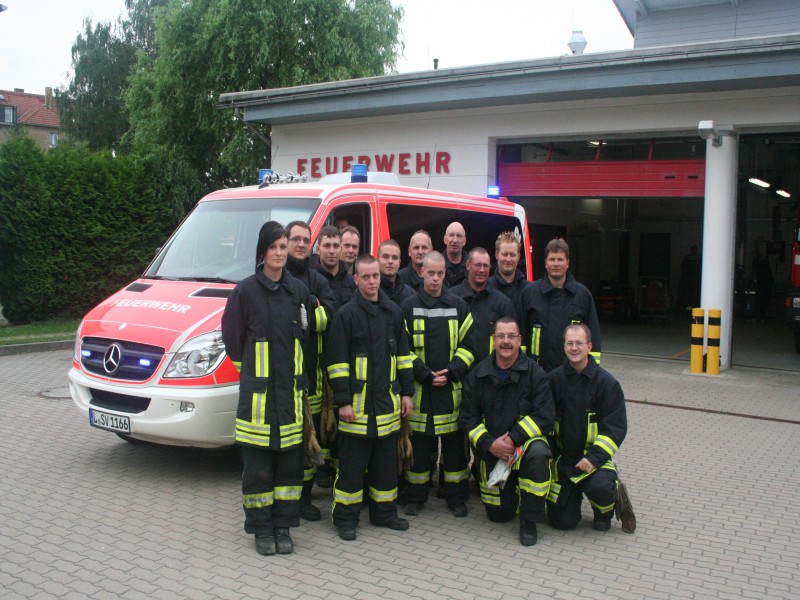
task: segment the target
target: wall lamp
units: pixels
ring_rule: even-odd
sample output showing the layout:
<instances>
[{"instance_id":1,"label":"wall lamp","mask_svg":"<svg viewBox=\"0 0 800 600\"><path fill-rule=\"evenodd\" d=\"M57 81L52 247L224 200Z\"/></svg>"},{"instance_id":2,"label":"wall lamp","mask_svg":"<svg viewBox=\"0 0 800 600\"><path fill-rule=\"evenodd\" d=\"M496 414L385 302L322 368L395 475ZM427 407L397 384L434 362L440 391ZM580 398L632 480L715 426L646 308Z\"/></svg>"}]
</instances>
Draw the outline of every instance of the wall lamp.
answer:
<instances>
[{"instance_id":1,"label":"wall lamp","mask_svg":"<svg viewBox=\"0 0 800 600\"><path fill-rule=\"evenodd\" d=\"M700 137L707 140L711 138L713 146L718 147L722 145L722 138L727 135L730 136L735 136L735 129L731 126L716 126L713 120L706 120L698 122L698 130Z\"/></svg>"}]
</instances>

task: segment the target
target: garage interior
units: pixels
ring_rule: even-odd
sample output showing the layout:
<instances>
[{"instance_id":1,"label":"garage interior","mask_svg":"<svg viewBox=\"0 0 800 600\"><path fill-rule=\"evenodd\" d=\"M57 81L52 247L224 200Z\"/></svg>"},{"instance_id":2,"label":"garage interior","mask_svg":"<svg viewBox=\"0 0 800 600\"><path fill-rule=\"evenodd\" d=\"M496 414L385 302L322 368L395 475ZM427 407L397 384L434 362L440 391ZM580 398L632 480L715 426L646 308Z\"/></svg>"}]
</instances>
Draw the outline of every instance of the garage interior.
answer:
<instances>
[{"instance_id":1,"label":"garage interior","mask_svg":"<svg viewBox=\"0 0 800 600\"><path fill-rule=\"evenodd\" d=\"M542 249L552 237L564 237L571 246L571 272L595 294L603 330L603 351L689 361L690 320L686 306L694 288L689 270L680 267L693 245L703 248L705 141L694 135L644 140L616 139L606 140L514 141L498 144L498 181L502 194L526 207L531 234L535 278L544 275ZM800 371L800 354L796 354L793 336L784 323L784 304L790 276L792 244L800 215L800 132L740 134L739 147L732 344L732 365ZM764 265L768 265L773 280L768 292L755 281L768 279Z\"/></svg>"}]
</instances>

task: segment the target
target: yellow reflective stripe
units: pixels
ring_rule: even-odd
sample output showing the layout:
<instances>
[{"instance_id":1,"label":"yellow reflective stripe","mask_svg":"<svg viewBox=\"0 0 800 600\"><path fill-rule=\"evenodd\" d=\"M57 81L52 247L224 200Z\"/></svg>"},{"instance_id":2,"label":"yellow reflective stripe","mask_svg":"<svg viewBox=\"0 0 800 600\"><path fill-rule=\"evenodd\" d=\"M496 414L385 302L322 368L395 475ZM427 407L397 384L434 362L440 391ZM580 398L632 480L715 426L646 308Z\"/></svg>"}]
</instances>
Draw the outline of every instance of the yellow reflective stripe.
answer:
<instances>
[{"instance_id":1,"label":"yellow reflective stripe","mask_svg":"<svg viewBox=\"0 0 800 600\"><path fill-rule=\"evenodd\" d=\"M413 361L415 357L412 353L408 355L398 356L397 359L397 370L409 369L413 368Z\"/></svg>"},{"instance_id":2,"label":"yellow reflective stripe","mask_svg":"<svg viewBox=\"0 0 800 600\"><path fill-rule=\"evenodd\" d=\"M468 436L469 440L473 447L477 448L480 440L484 435L488 435L488 431L484 424L481 423L468 432Z\"/></svg>"},{"instance_id":3,"label":"yellow reflective stripe","mask_svg":"<svg viewBox=\"0 0 800 600\"><path fill-rule=\"evenodd\" d=\"M343 377L349 377L350 371L350 367L348 363L336 363L328 366L327 368L329 379L333 379Z\"/></svg>"},{"instance_id":4,"label":"yellow reflective stripe","mask_svg":"<svg viewBox=\"0 0 800 600\"><path fill-rule=\"evenodd\" d=\"M231 361L235 368L236 368L237 372L241 372L241 361L235 361L233 360Z\"/></svg>"},{"instance_id":5,"label":"yellow reflective stripe","mask_svg":"<svg viewBox=\"0 0 800 600\"><path fill-rule=\"evenodd\" d=\"M468 313L466 318L464 320L459 329L459 343L463 341L467 334L467 333L472 326L474 321L471 313Z\"/></svg>"},{"instance_id":6,"label":"yellow reflective stripe","mask_svg":"<svg viewBox=\"0 0 800 600\"><path fill-rule=\"evenodd\" d=\"M263 435L257 435L242 431L237 428L235 432L235 441L241 443L245 443L250 445L266 447L270 446L270 438L269 434Z\"/></svg>"},{"instance_id":7,"label":"yellow reflective stripe","mask_svg":"<svg viewBox=\"0 0 800 600\"><path fill-rule=\"evenodd\" d=\"M391 354L390 359L390 381L395 381L397 378L397 357Z\"/></svg>"},{"instance_id":8,"label":"yellow reflective stripe","mask_svg":"<svg viewBox=\"0 0 800 600\"><path fill-rule=\"evenodd\" d=\"M398 491L396 487L390 490L386 491L379 490L369 485L369 495L370 499L376 502L390 502L396 500L398 495Z\"/></svg>"},{"instance_id":9,"label":"yellow reflective stripe","mask_svg":"<svg viewBox=\"0 0 800 600\"><path fill-rule=\"evenodd\" d=\"M363 498L363 489L350 493L346 492L334 487L333 495L335 503L346 505L349 505L361 503Z\"/></svg>"},{"instance_id":10,"label":"yellow reflective stripe","mask_svg":"<svg viewBox=\"0 0 800 600\"><path fill-rule=\"evenodd\" d=\"M366 435L367 431L367 426L366 421L363 423L339 421L338 428L340 432L353 434L356 435Z\"/></svg>"},{"instance_id":11,"label":"yellow reflective stripe","mask_svg":"<svg viewBox=\"0 0 800 600\"><path fill-rule=\"evenodd\" d=\"M364 356L355 356L355 378L358 380L365 381L367 380L368 366L368 357Z\"/></svg>"},{"instance_id":12,"label":"yellow reflective stripe","mask_svg":"<svg viewBox=\"0 0 800 600\"><path fill-rule=\"evenodd\" d=\"M266 422L266 394L253 393L251 399L251 419L253 423L262 424Z\"/></svg>"},{"instance_id":13,"label":"yellow reflective stripe","mask_svg":"<svg viewBox=\"0 0 800 600\"><path fill-rule=\"evenodd\" d=\"M618 451L618 447L616 443L610 437L603 435L599 435L594 442L594 446L598 446L604 450L612 457Z\"/></svg>"},{"instance_id":14,"label":"yellow reflective stripe","mask_svg":"<svg viewBox=\"0 0 800 600\"><path fill-rule=\"evenodd\" d=\"M469 469L464 469L464 470L452 472L453 471L444 471L443 474L444 481L450 483L458 483L467 479L468 479L470 474Z\"/></svg>"},{"instance_id":15,"label":"yellow reflective stripe","mask_svg":"<svg viewBox=\"0 0 800 600\"><path fill-rule=\"evenodd\" d=\"M277 501L295 501L300 499L302 488L302 486L276 486L274 490L274 499Z\"/></svg>"},{"instance_id":16,"label":"yellow reflective stripe","mask_svg":"<svg viewBox=\"0 0 800 600\"><path fill-rule=\"evenodd\" d=\"M551 483L546 497L547 501L555 503L557 500L560 493L561 485L554 481Z\"/></svg>"},{"instance_id":17,"label":"yellow reflective stripe","mask_svg":"<svg viewBox=\"0 0 800 600\"><path fill-rule=\"evenodd\" d=\"M294 374L299 375L303 373L304 366L303 363L303 351L301 343L299 339L295 339L294 366Z\"/></svg>"},{"instance_id":18,"label":"yellow reflective stripe","mask_svg":"<svg viewBox=\"0 0 800 600\"><path fill-rule=\"evenodd\" d=\"M265 341L255 343L255 371L254 375L257 377L269 377L269 342Z\"/></svg>"},{"instance_id":19,"label":"yellow reflective stripe","mask_svg":"<svg viewBox=\"0 0 800 600\"><path fill-rule=\"evenodd\" d=\"M270 491L271 492L266 492L254 494L243 494L242 499L243 506L246 508L261 508L272 505L274 501L274 493Z\"/></svg>"},{"instance_id":20,"label":"yellow reflective stripe","mask_svg":"<svg viewBox=\"0 0 800 600\"><path fill-rule=\"evenodd\" d=\"M314 478L317 471L317 467L315 466L303 469L303 479L304 483L309 481Z\"/></svg>"},{"instance_id":21,"label":"yellow reflective stripe","mask_svg":"<svg viewBox=\"0 0 800 600\"><path fill-rule=\"evenodd\" d=\"M493 340L493 336L491 334L489 337L489 347L488 349L490 355L494 350Z\"/></svg>"},{"instance_id":22,"label":"yellow reflective stripe","mask_svg":"<svg viewBox=\"0 0 800 600\"><path fill-rule=\"evenodd\" d=\"M607 513L613 510L614 508L614 503L613 503L609 505L600 505L590 500L590 504L600 512L603 513Z\"/></svg>"},{"instance_id":23,"label":"yellow reflective stripe","mask_svg":"<svg viewBox=\"0 0 800 600\"><path fill-rule=\"evenodd\" d=\"M542 482L535 482L531 480L520 477L519 480L519 489L523 492L529 493L538 496L545 496L550 488L550 480Z\"/></svg>"},{"instance_id":24,"label":"yellow reflective stripe","mask_svg":"<svg viewBox=\"0 0 800 600\"><path fill-rule=\"evenodd\" d=\"M525 416L519 420L519 424L528 435L530 439L536 437L543 435L540 429L533 419L529 416Z\"/></svg>"},{"instance_id":25,"label":"yellow reflective stripe","mask_svg":"<svg viewBox=\"0 0 800 600\"><path fill-rule=\"evenodd\" d=\"M484 481L480 485L480 491L481 499L484 504L495 506L500 506L500 488L497 486L488 486Z\"/></svg>"},{"instance_id":26,"label":"yellow reflective stripe","mask_svg":"<svg viewBox=\"0 0 800 600\"><path fill-rule=\"evenodd\" d=\"M322 305L320 305L314 310L316 332L321 332L327 330L328 321L328 317L327 313Z\"/></svg>"},{"instance_id":27,"label":"yellow reflective stripe","mask_svg":"<svg viewBox=\"0 0 800 600\"><path fill-rule=\"evenodd\" d=\"M531 333L531 355L538 357L540 353L541 326L533 326Z\"/></svg>"},{"instance_id":28,"label":"yellow reflective stripe","mask_svg":"<svg viewBox=\"0 0 800 600\"><path fill-rule=\"evenodd\" d=\"M365 401L367 384L364 383L361 391L353 394L352 403L353 412L357 418L365 414Z\"/></svg>"},{"instance_id":29,"label":"yellow reflective stripe","mask_svg":"<svg viewBox=\"0 0 800 600\"><path fill-rule=\"evenodd\" d=\"M450 343L449 342L450 352L450 360L452 360L458 348L458 321L455 319L448 319L448 324Z\"/></svg>"},{"instance_id":30,"label":"yellow reflective stripe","mask_svg":"<svg viewBox=\"0 0 800 600\"><path fill-rule=\"evenodd\" d=\"M428 470L421 472L415 472L410 470L406 470L405 474L405 478L408 483L415 484L424 484L430 481L430 471Z\"/></svg>"},{"instance_id":31,"label":"yellow reflective stripe","mask_svg":"<svg viewBox=\"0 0 800 600\"><path fill-rule=\"evenodd\" d=\"M317 394L308 396L310 412L314 415L321 413L322 403L322 399L323 399L321 394Z\"/></svg>"},{"instance_id":32,"label":"yellow reflective stripe","mask_svg":"<svg viewBox=\"0 0 800 600\"><path fill-rule=\"evenodd\" d=\"M471 367L475 360L474 356L471 352L464 348L458 348L455 353L456 357L461 359L467 366L467 367Z\"/></svg>"},{"instance_id":33,"label":"yellow reflective stripe","mask_svg":"<svg viewBox=\"0 0 800 600\"><path fill-rule=\"evenodd\" d=\"M590 352L589 354L594 357L595 361L599 366L601 362L601 352L597 351L598 352Z\"/></svg>"},{"instance_id":34,"label":"yellow reflective stripe","mask_svg":"<svg viewBox=\"0 0 800 600\"><path fill-rule=\"evenodd\" d=\"M586 447L590 446L596 438L598 433L598 426L596 422L592 422L592 419L595 418L596 414L592 412L588 412L586 417L587 421L586 442Z\"/></svg>"}]
</instances>

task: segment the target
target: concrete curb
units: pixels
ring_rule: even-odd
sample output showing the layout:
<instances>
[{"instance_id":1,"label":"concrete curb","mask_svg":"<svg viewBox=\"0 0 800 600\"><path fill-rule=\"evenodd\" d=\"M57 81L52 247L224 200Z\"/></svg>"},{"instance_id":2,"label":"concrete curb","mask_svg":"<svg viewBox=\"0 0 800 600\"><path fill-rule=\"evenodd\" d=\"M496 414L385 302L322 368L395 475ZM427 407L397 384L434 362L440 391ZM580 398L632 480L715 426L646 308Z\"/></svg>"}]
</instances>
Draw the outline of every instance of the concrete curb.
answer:
<instances>
[{"instance_id":1,"label":"concrete curb","mask_svg":"<svg viewBox=\"0 0 800 600\"><path fill-rule=\"evenodd\" d=\"M67 349L71 349L74 344L74 339L60 341L5 345L0 345L0 356L6 356L31 353L53 351Z\"/></svg>"}]
</instances>

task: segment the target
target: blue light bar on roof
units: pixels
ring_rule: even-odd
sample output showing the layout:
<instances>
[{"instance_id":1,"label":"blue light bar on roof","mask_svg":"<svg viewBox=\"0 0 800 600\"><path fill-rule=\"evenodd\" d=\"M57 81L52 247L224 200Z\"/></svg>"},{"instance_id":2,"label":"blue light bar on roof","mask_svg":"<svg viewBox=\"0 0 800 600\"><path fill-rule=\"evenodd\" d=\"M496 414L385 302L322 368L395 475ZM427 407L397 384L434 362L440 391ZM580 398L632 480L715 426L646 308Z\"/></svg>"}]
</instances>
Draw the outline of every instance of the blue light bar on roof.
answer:
<instances>
[{"instance_id":1,"label":"blue light bar on roof","mask_svg":"<svg viewBox=\"0 0 800 600\"><path fill-rule=\"evenodd\" d=\"M496 199L500 197L500 193L499 186L494 185L496 186L488 186L487 191L487 197Z\"/></svg>"},{"instance_id":2,"label":"blue light bar on roof","mask_svg":"<svg viewBox=\"0 0 800 600\"><path fill-rule=\"evenodd\" d=\"M267 176L272 174L274 172L270 169L259 169L258 182L260 186L264 181Z\"/></svg>"},{"instance_id":3,"label":"blue light bar on roof","mask_svg":"<svg viewBox=\"0 0 800 600\"><path fill-rule=\"evenodd\" d=\"M368 182L368 173L366 164L353 164L351 172L351 182Z\"/></svg>"}]
</instances>

